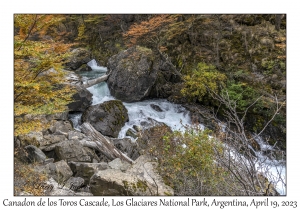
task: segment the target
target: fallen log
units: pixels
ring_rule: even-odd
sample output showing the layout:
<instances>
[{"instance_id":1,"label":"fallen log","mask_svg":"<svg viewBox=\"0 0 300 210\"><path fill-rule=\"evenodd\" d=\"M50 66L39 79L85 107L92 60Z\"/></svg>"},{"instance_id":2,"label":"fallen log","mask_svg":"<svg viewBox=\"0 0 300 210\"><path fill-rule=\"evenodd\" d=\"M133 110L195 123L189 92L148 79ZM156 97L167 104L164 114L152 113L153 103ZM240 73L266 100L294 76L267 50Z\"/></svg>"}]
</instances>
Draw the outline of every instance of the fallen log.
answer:
<instances>
[{"instance_id":1,"label":"fallen log","mask_svg":"<svg viewBox=\"0 0 300 210\"><path fill-rule=\"evenodd\" d=\"M99 83L107 80L109 76L109 75L106 74L102 76L94 79L88 80L80 86L84 87L82 88L87 88Z\"/></svg>"},{"instance_id":2,"label":"fallen log","mask_svg":"<svg viewBox=\"0 0 300 210\"><path fill-rule=\"evenodd\" d=\"M93 127L90 123L86 122L81 125L81 129L84 134L92 140L90 141L84 140L86 141L82 143L86 146L93 148L97 150L103 154L109 159L112 160L116 158L121 158L119 159L129 162L131 165L134 161L126 155L121 152L115 147L113 143L112 143L104 136Z\"/></svg>"}]
</instances>

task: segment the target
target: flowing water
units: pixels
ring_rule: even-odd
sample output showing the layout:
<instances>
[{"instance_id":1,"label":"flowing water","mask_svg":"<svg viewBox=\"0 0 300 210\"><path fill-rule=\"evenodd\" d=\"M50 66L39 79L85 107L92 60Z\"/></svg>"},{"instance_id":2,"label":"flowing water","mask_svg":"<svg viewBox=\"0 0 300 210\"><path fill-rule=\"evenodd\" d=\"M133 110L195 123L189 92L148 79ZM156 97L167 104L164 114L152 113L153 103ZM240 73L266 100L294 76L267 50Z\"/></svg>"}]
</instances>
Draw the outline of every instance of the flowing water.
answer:
<instances>
[{"instance_id":1,"label":"flowing water","mask_svg":"<svg viewBox=\"0 0 300 210\"><path fill-rule=\"evenodd\" d=\"M122 128L119 134L118 138L124 138L128 129L133 128L134 125L143 126L149 122L149 119L153 119L159 122L162 122L169 126L173 130L179 130L184 131L184 127L187 125L191 125L191 120L188 111L180 105L171 103L164 99L154 99L152 100L148 100L131 103L123 103L128 111L129 120ZM286 195L285 186L285 165L278 161L271 160L263 154L263 151L272 149L261 138L256 141L260 144L262 151L255 152L256 156L260 159L262 164L257 164L258 170L265 174L272 175L275 179L279 172L280 172L282 178L278 183L274 183L278 192L282 195ZM105 81L98 84L88 88L88 89L93 95L93 100L92 105L99 104L111 100L116 100L111 94ZM88 64L94 70L92 71L82 72L78 73L82 76L83 80L93 79L103 75L108 70L104 67L101 67L97 65L96 61L92 60ZM70 115L70 119L73 123L75 129L80 130L81 118L82 113L77 113ZM152 107L158 107L161 109L155 109ZM201 128L205 128L202 124ZM133 137L128 137L133 140Z\"/></svg>"}]
</instances>

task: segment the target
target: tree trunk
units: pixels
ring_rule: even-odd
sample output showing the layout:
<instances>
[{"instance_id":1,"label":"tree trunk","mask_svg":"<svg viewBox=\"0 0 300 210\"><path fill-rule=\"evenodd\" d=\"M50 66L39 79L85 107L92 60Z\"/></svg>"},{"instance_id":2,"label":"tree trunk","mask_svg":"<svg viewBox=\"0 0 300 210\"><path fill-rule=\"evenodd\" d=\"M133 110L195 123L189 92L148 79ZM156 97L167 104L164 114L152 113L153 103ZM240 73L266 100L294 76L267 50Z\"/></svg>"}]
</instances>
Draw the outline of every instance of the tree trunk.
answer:
<instances>
[{"instance_id":1,"label":"tree trunk","mask_svg":"<svg viewBox=\"0 0 300 210\"><path fill-rule=\"evenodd\" d=\"M82 132L88 136L91 140L92 141L86 141L82 143L86 146L91 147L99 151L105 155L108 159L112 160L116 158L121 158L119 159L129 162L131 165L134 161L121 152L104 136L101 133L94 129L94 128L90 123L86 122L82 124Z\"/></svg>"},{"instance_id":2,"label":"tree trunk","mask_svg":"<svg viewBox=\"0 0 300 210\"><path fill-rule=\"evenodd\" d=\"M83 88L87 88L92 86L96 84L107 80L109 75L106 74L102 76L97 78L86 81L85 83L81 85Z\"/></svg>"}]
</instances>

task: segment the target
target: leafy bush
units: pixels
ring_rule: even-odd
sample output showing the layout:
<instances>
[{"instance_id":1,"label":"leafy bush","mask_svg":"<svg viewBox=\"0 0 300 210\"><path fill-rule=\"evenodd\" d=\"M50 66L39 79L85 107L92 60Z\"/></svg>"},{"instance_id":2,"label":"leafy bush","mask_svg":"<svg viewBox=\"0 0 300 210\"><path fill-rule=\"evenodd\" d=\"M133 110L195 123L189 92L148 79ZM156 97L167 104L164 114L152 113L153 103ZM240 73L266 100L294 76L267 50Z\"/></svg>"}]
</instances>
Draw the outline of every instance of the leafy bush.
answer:
<instances>
[{"instance_id":1,"label":"leafy bush","mask_svg":"<svg viewBox=\"0 0 300 210\"><path fill-rule=\"evenodd\" d=\"M198 128L190 128L185 131L185 133L175 132L171 134L168 134L163 137L162 141L154 143L150 149L150 152L158 158L159 165L158 169L164 180L167 184L174 188L176 195L219 195L223 193L219 189L220 185L226 176L226 172L215 163L215 152L222 153L223 146L222 146L221 142L209 136L209 130L202 131Z\"/></svg>"},{"instance_id":2,"label":"leafy bush","mask_svg":"<svg viewBox=\"0 0 300 210\"><path fill-rule=\"evenodd\" d=\"M185 86L181 91L183 95L188 97L189 98L195 98L201 101L203 97L207 94L208 94L208 89L209 89L215 92L219 92L220 86L224 86L224 81L226 80L226 76L216 70L215 66L211 65L207 65L206 63L202 63L200 62L197 66L191 73L184 77L185 81Z\"/></svg>"}]
</instances>

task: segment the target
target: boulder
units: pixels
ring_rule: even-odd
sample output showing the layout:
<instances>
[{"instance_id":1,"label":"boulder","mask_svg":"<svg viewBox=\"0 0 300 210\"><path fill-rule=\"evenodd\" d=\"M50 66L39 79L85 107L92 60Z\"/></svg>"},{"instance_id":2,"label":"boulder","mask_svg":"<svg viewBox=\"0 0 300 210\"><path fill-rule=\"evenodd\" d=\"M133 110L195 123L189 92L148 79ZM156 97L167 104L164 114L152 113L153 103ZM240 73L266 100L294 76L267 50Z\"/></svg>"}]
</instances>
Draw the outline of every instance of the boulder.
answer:
<instances>
[{"instance_id":1,"label":"boulder","mask_svg":"<svg viewBox=\"0 0 300 210\"><path fill-rule=\"evenodd\" d=\"M107 82L109 88L112 95L116 98L121 100L125 102L132 102L139 101L149 96L151 89L155 82L157 77L158 66L159 64L156 60L153 52L149 49L139 46L135 46L123 51L118 54L111 57L108 61L107 67L110 75Z\"/></svg>"},{"instance_id":2,"label":"boulder","mask_svg":"<svg viewBox=\"0 0 300 210\"><path fill-rule=\"evenodd\" d=\"M65 69L68 70L76 70L80 68L83 64L86 64L92 59L90 51L86 50L88 49L81 48L77 48L71 51L71 55L68 59L65 65Z\"/></svg>"},{"instance_id":3,"label":"boulder","mask_svg":"<svg viewBox=\"0 0 300 210\"><path fill-rule=\"evenodd\" d=\"M27 153L27 157L29 161L29 162L33 163L34 162L44 162L47 158L45 154L38 148L32 145L29 145L25 147L25 149Z\"/></svg>"},{"instance_id":4,"label":"boulder","mask_svg":"<svg viewBox=\"0 0 300 210\"><path fill-rule=\"evenodd\" d=\"M117 137L121 129L124 125L127 120L128 122L128 115L127 110L120 100L113 100L111 101L107 101L101 104L96 104L98 105L91 106L83 113L82 117L82 121L84 122L88 122L98 131L104 135L112 137Z\"/></svg>"},{"instance_id":5,"label":"boulder","mask_svg":"<svg viewBox=\"0 0 300 210\"><path fill-rule=\"evenodd\" d=\"M70 162L69 165L73 172L75 177L80 177L84 179L84 185L85 185L89 184L90 180L90 179L97 171L102 170L108 169L108 164L103 162L99 163L90 163L74 162Z\"/></svg>"},{"instance_id":6,"label":"boulder","mask_svg":"<svg viewBox=\"0 0 300 210\"><path fill-rule=\"evenodd\" d=\"M74 196L75 194L75 192L66 187L61 184L57 183L53 178L51 178L45 183L49 186L51 186L51 190L47 190L49 191L45 193L47 197L48 196Z\"/></svg>"},{"instance_id":7,"label":"boulder","mask_svg":"<svg viewBox=\"0 0 300 210\"><path fill-rule=\"evenodd\" d=\"M68 105L69 111L77 111L82 112L86 110L92 103L92 96L93 96L87 89L82 87L83 86L73 86L76 88L76 92L72 97L73 102L72 102L69 104Z\"/></svg>"},{"instance_id":8,"label":"boulder","mask_svg":"<svg viewBox=\"0 0 300 210\"><path fill-rule=\"evenodd\" d=\"M55 121L48 130L50 134L55 135L65 135L67 137L69 132L73 130L71 123L68 121Z\"/></svg>"},{"instance_id":9,"label":"boulder","mask_svg":"<svg viewBox=\"0 0 300 210\"><path fill-rule=\"evenodd\" d=\"M76 191L81 188L84 184L84 179L80 177L70 177L70 179L68 179L64 186L67 188L69 188L71 190Z\"/></svg>"},{"instance_id":10,"label":"boulder","mask_svg":"<svg viewBox=\"0 0 300 210\"><path fill-rule=\"evenodd\" d=\"M134 174L137 176L138 180L141 180L146 183L148 188L151 189L151 195L162 195L160 196L167 195L174 195L174 192L172 188L164 184L164 182L161 176L156 172L156 167L158 166L158 162L152 161L151 157L148 155L142 155L135 161L131 168L130 168L125 172L129 173Z\"/></svg>"},{"instance_id":11,"label":"boulder","mask_svg":"<svg viewBox=\"0 0 300 210\"><path fill-rule=\"evenodd\" d=\"M115 147L125 154L133 160L137 159L139 156L140 155L138 150L138 146L136 142L132 142L131 139L127 138L119 139L110 138L111 142L113 143Z\"/></svg>"},{"instance_id":12,"label":"boulder","mask_svg":"<svg viewBox=\"0 0 300 210\"><path fill-rule=\"evenodd\" d=\"M127 162L122 161L120 158L117 158L112 161L108 163L108 166L112 169L117 169L122 171L123 172L124 172L132 165Z\"/></svg>"},{"instance_id":13,"label":"boulder","mask_svg":"<svg viewBox=\"0 0 300 210\"><path fill-rule=\"evenodd\" d=\"M151 108L158 112L163 112L163 111L159 106L154 104L150 104Z\"/></svg>"},{"instance_id":14,"label":"boulder","mask_svg":"<svg viewBox=\"0 0 300 210\"><path fill-rule=\"evenodd\" d=\"M68 140L67 139L65 135L44 135L42 140L39 143L39 148L46 152L46 151L48 152L54 150L56 145L61 142L64 141Z\"/></svg>"},{"instance_id":15,"label":"boulder","mask_svg":"<svg viewBox=\"0 0 300 210\"><path fill-rule=\"evenodd\" d=\"M87 137L86 136L86 135L78 131L74 130L70 131L68 133L68 139L71 140L81 140Z\"/></svg>"},{"instance_id":16,"label":"boulder","mask_svg":"<svg viewBox=\"0 0 300 210\"><path fill-rule=\"evenodd\" d=\"M67 141L65 141L61 142L55 146L55 152L59 160L66 160L67 162L71 161L84 162L90 162L92 161L86 150L78 140L69 141L71 140Z\"/></svg>"},{"instance_id":17,"label":"boulder","mask_svg":"<svg viewBox=\"0 0 300 210\"><path fill-rule=\"evenodd\" d=\"M137 159L132 167L128 169L125 173L120 170L116 169L109 169L97 172L91 177L90 182L90 188L93 195L100 196L112 196L129 195L133 196L166 195L174 195L173 189L169 187L164 184L162 179L155 171L156 163L151 161L150 156L142 156Z\"/></svg>"}]
</instances>

